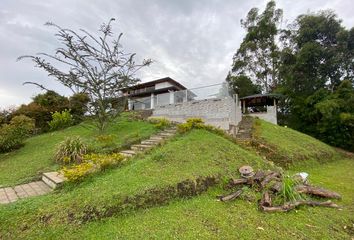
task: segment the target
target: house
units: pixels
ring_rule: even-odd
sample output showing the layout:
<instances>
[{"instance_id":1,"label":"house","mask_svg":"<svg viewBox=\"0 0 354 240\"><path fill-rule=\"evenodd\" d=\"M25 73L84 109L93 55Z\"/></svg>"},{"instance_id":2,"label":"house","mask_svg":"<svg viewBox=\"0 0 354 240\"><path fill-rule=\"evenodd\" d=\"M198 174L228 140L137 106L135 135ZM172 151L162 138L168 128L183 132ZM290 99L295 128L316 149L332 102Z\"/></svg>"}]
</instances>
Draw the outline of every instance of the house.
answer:
<instances>
[{"instance_id":1,"label":"house","mask_svg":"<svg viewBox=\"0 0 354 240\"><path fill-rule=\"evenodd\" d=\"M123 90L123 95L128 97L128 110L136 110L153 109L157 106L183 102L189 101L193 99L194 94L187 90L187 88L178 82L173 79L169 77L159 79L143 83L124 89Z\"/></svg>"}]
</instances>

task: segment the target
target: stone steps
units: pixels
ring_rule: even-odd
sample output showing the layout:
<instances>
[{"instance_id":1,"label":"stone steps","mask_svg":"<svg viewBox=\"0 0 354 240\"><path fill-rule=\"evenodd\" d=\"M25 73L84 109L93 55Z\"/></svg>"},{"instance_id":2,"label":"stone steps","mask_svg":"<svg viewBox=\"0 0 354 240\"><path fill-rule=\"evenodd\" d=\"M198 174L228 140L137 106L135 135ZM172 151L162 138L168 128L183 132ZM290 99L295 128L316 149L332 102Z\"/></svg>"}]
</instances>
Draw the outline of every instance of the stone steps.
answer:
<instances>
[{"instance_id":1,"label":"stone steps","mask_svg":"<svg viewBox=\"0 0 354 240\"><path fill-rule=\"evenodd\" d=\"M241 121L238 126L238 131L236 135L236 139L239 141L247 141L251 140L252 136L252 132L253 122L254 121L252 117L248 116L243 116Z\"/></svg>"},{"instance_id":2,"label":"stone steps","mask_svg":"<svg viewBox=\"0 0 354 240\"><path fill-rule=\"evenodd\" d=\"M42 177L42 181L47 184L47 185L53 189L54 189L61 185L65 180L64 176L61 174L57 172L46 172L48 173L43 173Z\"/></svg>"},{"instance_id":3,"label":"stone steps","mask_svg":"<svg viewBox=\"0 0 354 240\"><path fill-rule=\"evenodd\" d=\"M10 187L0 188L0 204L6 204L11 203L24 198L46 194L52 191L56 188L60 186L66 179L61 173L57 172L46 172L48 173L43 173L41 181L30 182L30 183L18 185L14 187ZM175 135L177 131L175 127L163 131L153 136L148 139L143 141L139 144L132 145L130 150L125 150L118 152L127 158L127 159L136 155L137 153L149 150L154 147L159 145L167 139Z\"/></svg>"},{"instance_id":4,"label":"stone steps","mask_svg":"<svg viewBox=\"0 0 354 240\"><path fill-rule=\"evenodd\" d=\"M141 141L139 144L135 144L131 146L130 150L125 150L120 152L120 154L121 154L128 158L132 157L137 154L137 153L146 151L151 149L154 147L159 145L167 139L173 136L177 133L177 129L178 128L174 127L173 128L165 129L164 131L160 132L155 135L151 136L149 139Z\"/></svg>"}]
</instances>

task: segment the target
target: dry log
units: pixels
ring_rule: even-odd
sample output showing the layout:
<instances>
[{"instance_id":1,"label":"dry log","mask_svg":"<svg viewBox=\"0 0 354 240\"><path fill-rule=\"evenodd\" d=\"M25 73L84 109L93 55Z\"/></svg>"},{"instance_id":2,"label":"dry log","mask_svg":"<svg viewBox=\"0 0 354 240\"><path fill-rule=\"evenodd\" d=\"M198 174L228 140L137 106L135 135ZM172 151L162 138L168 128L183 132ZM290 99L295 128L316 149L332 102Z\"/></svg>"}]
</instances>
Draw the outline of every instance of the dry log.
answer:
<instances>
[{"instance_id":1,"label":"dry log","mask_svg":"<svg viewBox=\"0 0 354 240\"><path fill-rule=\"evenodd\" d=\"M248 179L244 178L240 179L231 179L230 184L234 186L242 184L246 184L248 181Z\"/></svg>"},{"instance_id":2,"label":"dry log","mask_svg":"<svg viewBox=\"0 0 354 240\"><path fill-rule=\"evenodd\" d=\"M272 201L271 196L268 191L265 191L262 196L262 198L260 202L260 206L271 207L272 205Z\"/></svg>"},{"instance_id":3,"label":"dry log","mask_svg":"<svg viewBox=\"0 0 354 240\"><path fill-rule=\"evenodd\" d=\"M267 175L261 183L261 187L263 188L269 183L273 180L279 180L280 174L276 172L271 172L271 173Z\"/></svg>"},{"instance_id":4,"label":"dry log","mask_svg":"<svg viewBox=\"0 0 354 240\"><path fill-rule=\"evenodd\" d=\"M312 206L320 206L334 208L338 208L338 205L330 201L323 202L309 201L297 201L293 203L287 203L281 206L271 207L261 206L261 209L265 212L286 212L294 209L299 206L303 205Z\"/></svg>"},{"instance_id":5,"label":"dry log","mask_svg":"<svg viewBox=\"0 0 354 240\"><path fill-rule=\"evenodd\" d=\"M224 196L222 196L218 199L220 199L220 201L226 202L224 201L229 201L233 200L237 198L242 194L243 190L241 189L237 191L228 195Z\"/></svg>"},{"instance_id":6,"label":"dry log","mask_svg":"<svg viewBox=\"0 0 354 240\"><path fill-rule=\"evenodd\" d=\"M282 183L280 182L275 182L271 187L270 189L275 192L280 192L282 188Z\"/></svg>"},{"instance_id":7,"label":"dry log","mask_svg":"<svg viewBox=\"0 0 354 240\"><path fill-rule=\"evenodd\" d=\"M307 185L298 185L300 186L296 186L295 190L299 193L301 193L313 195L325 198L328 198L341 199L341 195L340 194L323 188Z\"/></svg>"}]
</instances>

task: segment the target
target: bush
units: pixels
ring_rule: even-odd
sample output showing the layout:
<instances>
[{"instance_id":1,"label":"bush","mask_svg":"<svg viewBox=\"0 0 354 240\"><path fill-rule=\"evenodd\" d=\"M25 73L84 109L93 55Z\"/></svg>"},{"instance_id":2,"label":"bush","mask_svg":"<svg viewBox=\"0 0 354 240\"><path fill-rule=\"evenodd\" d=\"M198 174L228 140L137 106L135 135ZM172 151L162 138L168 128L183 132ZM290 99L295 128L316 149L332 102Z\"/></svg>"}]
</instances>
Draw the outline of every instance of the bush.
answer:
<instances>
[{"instance_id":1,"label":"bush","mask_svg":"<svg viewBox=\"0 0 354 240\"><path fill-rule=\"evenodd\" d=\"M149 122L155 125L155 127L156 127L160 129L164 129L171 126L172 124L168 119L162 118L149 118Z\"/></svg>"},{"instance_id":2,"label":"bush","mask_svg":"<svg viewBox=\"0 0 354 240\"><path fill-rule=\"evenodd\" d=\"M23 143L26 138L30 135L34 129L34 122L31 118L21 115L13 117L9 124L5 124L1 125L0 130L0 152L7 152L20 147Z\"/></svg>"},{"instance_id":3,"label":"bush","mask_svg":"<svg viewBox=\"0 0 354 240\"><path fill-rule=\"evenodd\" d=\"M70 167L72 168L63 168L62 172L63 172L65 178L69 181L74 182L82 180L85 177L91 173L95 172L95 165L92 163L82 163L77 165Z\"/></svg>"},{"instance_id":4,"label":"bush","mask_svg":"<svg viewBox=\"0 0 354 240\"><path fill-rule=\"evenodd\" d=\"M61 142L57 148L56 153L54 158L56 162L64 164L79 163L81 163L83 155L86 154L87 150L87 145L82 142L81 138L77 137L71 138L70 137L68 138L62 142Z\"/></svg>"},{"instance_id":5,"label":"bush","mask_svg":"<svg viewBox=\"0 0 354 240\"><path fill-rule=\"evenodd\" d=\"M114 153L112 154L88 154L83 156L82 161L84 161L80 164L75 165L70 168L64 168L63 170L64 176L69 180L67 181L75 182L80 181L90 174L106 169L110 167L115 166L121 163L125 158L124 156L118 153Z\"/></svg>"},{"instance_id":6,"label":"bush","mask_svg":"<svg viewBox=\"0 0 354 240\"><path fill-rule=\"evenodd\" d=\"M177 126L178 132L183 133L185 133L193 129L203 129L214 133L227 138L231 140L231 136L225 133L222 129L209 125L205 124L203 120L199 118L190 118L188 119L187 119L186 123L180 124Z\"/></svg>"},{"instance_id":7,"label":"bush","mask_svg":"<svg viewBox=\"0 0 354 240\"><path fill-rule=\"evenodd\" d=\"M65 128L70 126L73 125L74 121L72 116L69 110L65 110L61 112L56 112L52 113L52 120L49 122L48 123L50 127L50 130L56 130Z\"/></svg>"}]
</instances>

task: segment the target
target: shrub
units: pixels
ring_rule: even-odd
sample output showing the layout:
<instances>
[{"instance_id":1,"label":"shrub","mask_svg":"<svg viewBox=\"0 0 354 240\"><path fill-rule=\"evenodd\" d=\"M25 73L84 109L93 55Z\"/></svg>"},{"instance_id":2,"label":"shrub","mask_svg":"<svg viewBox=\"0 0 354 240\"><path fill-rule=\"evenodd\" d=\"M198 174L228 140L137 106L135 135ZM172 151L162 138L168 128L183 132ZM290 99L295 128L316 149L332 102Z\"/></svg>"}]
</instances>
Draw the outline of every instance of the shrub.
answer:
<instances>
[{"instance_id":1,"label":"shrub","mask_svg":"<svg viewBox=\"0 0 354 240\"><path fill-rule=\"evenodd\" d=\"M61 112L57 112L52 113L52 120L49 122L48 123L50 127L50 130L56 130L65 128L70 126L73 125L74 121L72 116L69 110L65 110Z\"/></svg>"},{"instance_id":2,"label":"shrub","mask_svg":"<svg viewBox=\"0 0 354 240\"><path fill-rule=\"evenodd\" d=\"M164 118L149 118L149 122L155 125L155 127L159 128L160 129L164 129L171 126L172 124L168 119Z\"/></svg>"},{"instance_id":3,"label":"shrub","mask_svg":"<svg viewBox=\"0 0 354 240\"><path fill-rule=\"evenodd\" d=\"M56 162L64 164L79 163L81 163L83 155L86 154L87 150L87 145L82 142L81 138L77 137L70 138L71 137L68 138L62 142L61 142L57 148L56 153L54 158Z\"/></svg>"},{"instance_id":4,"label":"shrub","mask_svg":"<svg viewBox=\"0 0 354 240\"><path fill-rule=\"evenodd\" d=\"M122 162L125 158L124 156L118 153L113 153L111 154L92 154L84 155L83 160L85 162L90 162L96 165L100 169L105 169L109 167L114 166Z\"/></svg>"},{"instance_id":5,"label":"shrub","mask_svg":"<svg viewBox=\"0 0 354 240\"><path fill-rule=\"evenodd\" d=\"M107 147L113 145L114 137L113 135L100 135L96 137L96 141L97 141L102 144L103 144L104 147Z\"/></svg>"},{"instance_id":6,"label":"shrub","mask_svg":"<svg viewBox=\"0 0 354 240\"><path fill-rule=\"evenodd\" d=\"M81 122L84 118L84 116L88 109L88 104L90 100L88 94L84 93L76 93L69 98L69 106L74 119L75 123L77 123Z\"/></svg>"},{"instance_id":7,"label":"shrub","mask_svg":"<svg viewBox=\"0 0 354 240\"><path fill-rule=\"evenodd\" d=\"M63 172L65 179L66 177L68 181L72 181L73 182L82 180L85 177L91 173L95 172L95 165L92 163L83 163L70 167L72 168L63 168L62 172Z\"/></svg>"},{"instance_id":8,"label":"shrub","mask_svg":"<svg viewBox=\"0 0 354 240\"><path fill-rule=\"evenodd\" d=\"M67 181L75 182L80 181L90 174L103 170L116 165L122 162L125 158L124 156L118 153L114 153L112 154L91 154L83 155L82 160L83 162L79 164L75 165L70 168L66 168L66 166L63 170L64 176L69 180Z\"/></svg>"},{"instance_id":9,"label":"shrub","mask_svg":"<svg viewBox=\"0 0 354 240\"><path fill-rule=\"evenodd\" d=\"M17 148L23 145L24 140L27 138L34 129L34 122L31 118L21 115L13 117L9 124L5 124L1 125L0 130L0 152L7 152Z\"/></svg>"}]
</instances>

